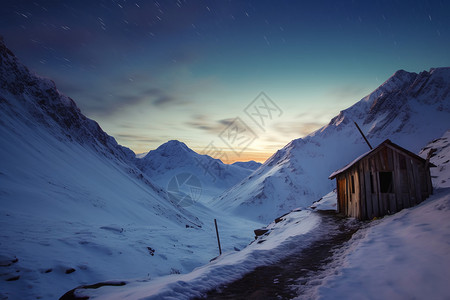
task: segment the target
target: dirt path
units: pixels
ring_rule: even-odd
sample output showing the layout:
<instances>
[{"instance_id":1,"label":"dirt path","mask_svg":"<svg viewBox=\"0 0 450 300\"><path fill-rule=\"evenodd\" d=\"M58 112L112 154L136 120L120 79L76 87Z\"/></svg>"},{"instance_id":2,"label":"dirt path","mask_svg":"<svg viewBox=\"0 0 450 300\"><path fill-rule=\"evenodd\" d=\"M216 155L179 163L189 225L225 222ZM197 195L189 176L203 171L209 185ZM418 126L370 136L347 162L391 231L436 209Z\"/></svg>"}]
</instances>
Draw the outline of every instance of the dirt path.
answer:
<instances>
[{"instance_id":1,"label":"dirt path","mask_svg":"<svg viewBox=\"0 0 450 300\"><path fill-rule=\"evenodd\" d=\"M359 229L361 223L357 222L350 222L347 220L330 213L320 213L323 220L311 245L280 260L276 263L271 265L259 267L247 274L242 278L229 284L220 286L214 290L209 291L206 296L201 299L291 299L301 295L301 286L305 286L313 275L320 271L322 267L331 261L334 250L340 247L351 238L354 233Z\"/></svg>"}]
</instances>

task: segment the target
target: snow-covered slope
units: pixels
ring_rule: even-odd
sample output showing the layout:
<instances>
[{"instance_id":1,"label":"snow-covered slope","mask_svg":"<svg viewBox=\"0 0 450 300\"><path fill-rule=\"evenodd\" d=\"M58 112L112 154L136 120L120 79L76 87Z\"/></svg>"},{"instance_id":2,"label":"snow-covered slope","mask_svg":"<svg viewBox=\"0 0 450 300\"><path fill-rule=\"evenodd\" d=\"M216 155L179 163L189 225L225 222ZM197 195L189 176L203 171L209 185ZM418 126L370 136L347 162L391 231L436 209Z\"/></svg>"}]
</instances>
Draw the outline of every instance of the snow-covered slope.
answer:
<instances>
[{"instance_id":1,"label":"snow-covered slope","mask_svg":"<svg viewBox=\"0 0 450 300\"><path fill-rule=\"evenodd\" d=\"M122 162L134 157L134 153L129 149L117 144L116 140L105 133L95 121L89 119L82 114L72 99L59 93L53 81L45 78L41 78L29 72L27 68L18 62L13 53L0 40L0 87L2 91L0 102L2 104L3 126L15 125L7 122L7 115L14 121L27 123L27 125L35 125L30 122L35 122L42 126L60 141L75 142L92 149L110 158L115 158Z\"/></svg>"},{"instance_id":2,"label":"snow-covered slope","mask_svg":"<svg viewBox=\"0 0 450 300\"><path fill-rule=\"evenodd\" d=\"M308 278L292 278L290 288L298 291L298 300L321 299L325 300L344 299L358 300L381 299L447 299L450 292L448 281L450 274L450 261L448 240L450 209L450 195L449 188L438 192L416 207L405 209L398 213L373 222L358 231L343 247L336 250L330 263L321 267L317 272L310 272ZM319 234L322 221L317 215L308 211L291 212L283 222L270 225L272 232L266 237L264 243L254 243L237 253L227 253L216 260L187 274L161 277L147 282L134 280L128 280L124 286L79 289L75 292L78 297L87 297L98 300L135 299L186 299L203 298L208 291L238 279L258 266L272 264L286 255L292 255L292 251L306 248L311 245L311 237ZM334 233L328 231L325 235Z\"/></svg>"},{"instance_id":3,"label":"snow-covered slope","mask_svg":"<svg viewBox=\"0 0 450 300\"><path fill-rule=\"evenodd\" d=\"M418 154L424 158L427 158L431 150L431 154L430 161L437 166L430 169L433 185L435 187L439 188L443 188L450 187L450 130L448 130L442 137L431 142Z\"/></svg>"},{"instance_id":4,"label":"snow-covered slope","mask_svg":"<svg viewBox=\"0 0 450 300\"><path fill-rule=\"evenodd\" d=\"M326 231L319 216L310 211L295 211L284 217L283 222L269 224L267 228L269 232L239 252L228 252L223 254L209 263L196 269L188 274L164 276L151 281L133 280L127 280L125 286L111 287L102 287L98 289L90 289L80 288L75 291L77 297L89 297L89 299L105 300L134 299L179 299L185 300L205 297L206 292L213 289L222 284L229 283L240 278L245 274L250 272L257 267L274 263L294 252L308 247L314 240L318 236ZM254 299L265 299L264 297ZM237 299L245 299L241 297Z\"/></svg>"},{"instance_id":5,"label":"snow-covered slope","mask_svg":"<svg viewBox=\"0 0 450 300\"><path fill-rule=\"evenodd\" d=\"M400 70L373 92L331 120L329 124L305 137L293 141L277 152L270 158L254 173L237 185L216 199L214 205L218 208L256 220L269 222L274 218L298 206L308 206L334 188L336 182L328 180L328 176L335 171L369 149L353 123L357 122L374 147L387 138L413 152L418 152L422 146L432 139L441 136L450 126L450 68L437 68L417 74Z\"/></svg>"},{"instance_id":6,"label":"snow-covered slope","mask_svg":"<svg viewBox=\"0 0 450 300\"><path fill-rule=\"evenodd\" d=\"M92 186L96 190L94 194L109 195L116 193L122 194L119 201L106 201L110 203L128 205L128 202L138 200L126 196L127 189L114 182L114 176L125 178L132 187L138 185L143 192L142 197L154 202L167 211L167 215L158 218L174 217L170 219L179 224L187 222L194 223L199 222L195 218L191 219L166 199L164 191L159 187L151 183L131 162L135 154L130 150L117 144L116 140L105 133L96 122L85 117L77 107L73 100L59 93L53 81L31 74L4 44L0 41L0 95L1 115L0 120L1 158L2 195L8 195L7 189L13 194L17 192L13 187L17 182L25 188L28 182L42 190L48 185L64 190L70 189L63 183L72 183L75 191L80 192ZM40 203L32 197L10 197L16 200L3 203L3 210L10 206L22 205L23 210L32 209L27 204L36 204L43 205L58 202L53 199L44 200ZM82 206L89 196L76 199L77 206ZM68 214L60 217L68 217L74 215L67 209ZM110 214L111 219L118 217ZM53 206L48 209L58 209ZM92 178L99 179L93 182Z\"/></svg>"},{"instance_id":7,"label":"snow-covered slope","mask_svg":"<svg viewBox=\"0 0 450 300\"><path fill-rule=\"evenodd\" d=\"M386 299L448 299L450 292L448 281L450 274L450 246L449 242L450 222L450 189L440 189L428 199L416 207L407 209L393 215L371 223L369 227L357 233L347 245L335 257L335 261L326 267L324 273L311 280L315 286L310 286L309 293L297 299L347 299L351 300Z\"/></svg>"},{"instance_id":8,"label":"snow-covered slope","mask_svg":"<svg viewBox=\"0 0 450 300\"><path fill-rule=\"evenodd\" d=\"M235 246L241 248L252 239L254 225L231 218L226 219L198 204L189 208L193 213L172 203L164 190L155 184L134 165L134 153L116 143L114 139L103 132L97 123L85 117L71 99L59 93L53 82L30 73L0 40L0 273L0 299L56 299L69 290L81 284L103 281L118 278L146 278L173 273L187 272L206 262L217 253L213 218L217 218L221 227L222 246L227 252Z\"/></svg>"},{"instance_id":9,"label":"snow-covered slope","mask_svg":"<svg viewBox=\"0 0 450 300\"><path fill-rule=\"evenodd\" d=\"M315 272L308 273L308 277L296 278L292 275L289 287L298 290L298 299L447 299L450 292L448 281L450 274L449 238L450 226L450 188L437 188L432 196L419 205L372 222L360 223L362 228L340 247L335 248L332 259ZM206 292L226 283L240 278L257 266L271 264L279 259L311 245L311 236L316 236L324 229L327 236L342 230L342 223L336 227L325 226L323 216L308 210L300 211L296 210L287 215L279 222L273 222L266 228L270 232L260 237L258 241L265 240L264 243L255 242L238 253L226 253L214 261L187 274L166 276L147 282L131 280L123 287L104 287L97 289L79 289L76 293L79 297L88 296L92 299L187 299L204 297ZM431 160L437 166L435 174L438 178L445 178L448 172L447 168L442 168L450 158L450 152L439 150ZM430 144L440 149L445 149L448 132L442 138L429 144L421 153L428 153ZM336 205L336 192L330 192L323 200L321 204L335 204L321 209L329 209ZM274 282L283 274L284 267L280 267Z\"/></svg>"},{"instance_id":10,"label":"snow-covered slope","mask_svg":"<svg viewBox=\"0 0 450 300\"><path fill-rule=\"evenodd\" d=\"M185 144L176 140L172 140L162 145L155 150L149 152L145 157L136 160L136 164L141 170L146 175L162 187L170 189L168 186L174 176L185 173L194 176L198 180L201 187L201 193L198 200L205 203L222 192L238 183L254 171L251 167L255 167L258 163L241 163L244 165L228 165L219 160L206 155L201 155L193 151Z\"/></svg>"},{"instance_id":11,"label":"snow-covered slope","mask_svg":"<svg viewBox=\"0 0 450 300\"><path fill-rule=\"evenodd\" d=\"M450 153L448 143L450 134L448 130L442 137L431 142L421 150L419 155L426 158L431 149L436 149L429 160L438 167L431 169L433 179L434 195L416 207L406 209L398 213L373 222L366 228L357 233L335 256L334 260L316 280L321 284L311 287L310 292L298 299L372 299L375 293L379 299L447 299L450 292L448 281L450 274L450 246L449 242L450 222L450 191L449 186L450 170L448 166L450 159Z\"/></svg>"}]
</instances>

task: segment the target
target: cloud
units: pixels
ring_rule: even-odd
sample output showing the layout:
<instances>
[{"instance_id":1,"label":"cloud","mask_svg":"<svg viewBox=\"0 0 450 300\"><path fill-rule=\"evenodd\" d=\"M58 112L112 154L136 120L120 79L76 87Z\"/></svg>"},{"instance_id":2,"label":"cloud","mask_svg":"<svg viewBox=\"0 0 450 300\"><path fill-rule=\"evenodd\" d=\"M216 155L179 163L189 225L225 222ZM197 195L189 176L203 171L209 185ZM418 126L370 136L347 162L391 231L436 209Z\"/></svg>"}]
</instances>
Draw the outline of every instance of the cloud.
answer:
<instances>
[{"instance_id":1,"label":"cloud","mask_svg":"<svg viewBox=\"0 0 450 300\"><path fill-rule=\"evenodd\" d=\"M293 139L302 137L311 133L316 130L325 125L324 123L315 121L289 121L285 122L278 122L273 125L274 131L276 131L279 135L289 137Z\"/></svg>"},{"instance_id":2,"label":"cloud","mask_svg":"<svg viewBox=\"0 0 450 300\"><path fill-rule=\"evenodd\" d=\"M155 143L161 143L162 139L159 139L146 136L142 135L125 133L120 133L113 136L121 140L124 140L134 142L140 142L152 144Z\"/></svg>"},{"instance_id":3,"label":"cloud","mask_svg":"<svg viewBox=\"0 0 450 300\"><path fill-rule=\"evenodd\" d=\"M201 114L195 114L191 116L191 120L186 122L185 124L191 128L201 130L212 134L217 135L224 131L227 126L233 122L234 118L229 118L217 120L211 120L207 115Z\"/></svg>"},{"instance_id":4,"label":"cloud","mask_svg":"<svg viewBox=\"0 0 450 300\"><path fill-rule=\"evenodd\" d=\"M158 97L152 101L152 104L159 107L166 106L172 104L176 102L176 99L173 97L167 95L163 95Z\"/></svg>"},{"instance_id":5,"label":"cloud","mask_svg":"<svg viewBox=\"0 0 450 300\"><path fill-rule=\"evenodd\" d=\"M189 102L178 98L169 93L164 90L157 88L150 88L139 90L134 90L129 87L126 94L124 91L113 94L104 93L97 95L93 95L88 92L79 91L82 95L77 95L83 99L83 106L88 113L92 113L98 116L107 117L111 117L121 112L126 108L135 107L142 105L152 106L156 108L163 109L173 106L180 105L187 105ZM73 91L75 91L74 87L68 87Z\"/></svg>"},{"instance_id":6,"label":"cloud","mask_svg":"<svg viewBox=\"0 0 450 300\"><path fill-rule=\"evenodd\" d=\"M177 99L163 90L158 88L149 88L139 92L139 96L143 98L148 99L151 104L158 107L164 107L177 102Z\"/></svg>"},{"instance_id":7,"label":"cloud","mask_svg":"<svg viewBox=\"0 0 450 300\"><path fill-rule=\"evenodd\" d=\"M222 124L224 127L224 128L230 125L235 119L233 118L226 118L228 119L223 119L218 121L218 123Z\"/></svg>"},{"instance_id":8,"label":"cloud","mask_svg":"<svg viewBox=\"0 0 450 300\"><path fill-rule=\"evenodd\" d=\"M86 108L89 112L99 116L106 117L110 117L122 111L126 108L131 106L135 106L145 101L145 98L138 95L131 95L133 94L115 96L115 97L101 94L103 95L97 96L91 96L92 101L85 103Z\"/></svg>"},{"instance_id":9,"label":"cloud","mask_svg":"<svg viewBox=\"0 0 450 300\"><path fill-rule=\"evenodd\" d=\"M150 88L150 89L142 91L140 95L149 99L151 104L157 107L166 107L173 104L181 104L181 101L180 101L176 98L162 90L157 88Z\"/></svg>"},{"instance_id":10,"label":"cloud","mask_svg":"<svg viewBox=\"0 0 450 300\"><path fill-rule=\"evenodd\" d=\"M335 99L339 101L344 101L355 102L361 99L362 98L366 95L366 90L362 87L361 87L354 85L344 85L332 88L328 89L327 96L328 96Z\"/></svg>"}]
</instances>

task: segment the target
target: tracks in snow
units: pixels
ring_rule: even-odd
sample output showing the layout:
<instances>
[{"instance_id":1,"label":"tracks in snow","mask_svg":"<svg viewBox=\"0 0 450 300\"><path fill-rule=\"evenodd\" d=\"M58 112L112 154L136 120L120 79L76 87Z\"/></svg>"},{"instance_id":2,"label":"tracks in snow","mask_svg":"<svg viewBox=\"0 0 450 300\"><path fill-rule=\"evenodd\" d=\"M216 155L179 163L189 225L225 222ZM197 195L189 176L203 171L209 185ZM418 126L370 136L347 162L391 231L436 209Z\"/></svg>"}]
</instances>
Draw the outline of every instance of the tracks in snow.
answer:
<instances>
[{"instance_id":1,"label":"tracks in snow","mask_svg":"<svg viewBox=\"0 0 450 300\"><path fill-rule=\"evenodd\" d=\"M363 223L342 218L333 213L321 212L314 212L321 215L322 221L310 245L306 247L300 247L300 251L295 251L291 254L270 265L258 267L240 279L225 285L222 285L213 290L209 291L204 297L198 299L291 299L302 295L309 284L315 284L310 281L333 259L333 254L335 250L340 248L360 228Z\"/></svg>"}]
</instances>

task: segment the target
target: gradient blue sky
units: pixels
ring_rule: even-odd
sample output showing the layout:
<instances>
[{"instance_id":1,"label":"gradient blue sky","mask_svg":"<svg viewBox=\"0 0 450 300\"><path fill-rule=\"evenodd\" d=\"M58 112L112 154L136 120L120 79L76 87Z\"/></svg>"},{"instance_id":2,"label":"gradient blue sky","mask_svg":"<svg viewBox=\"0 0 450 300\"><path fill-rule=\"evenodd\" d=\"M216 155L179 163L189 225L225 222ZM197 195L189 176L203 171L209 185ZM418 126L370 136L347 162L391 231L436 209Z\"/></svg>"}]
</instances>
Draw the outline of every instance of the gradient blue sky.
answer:
<instances>
[{"instance_id":1,"label":"gradient blue sky","mask_svg":"<svg viewBox=\"0 0 450 300\"><path fill-rule=\"evenodd\" d=\"M450 1L71 1L8 1L1 1L0 28L7 44L30 69L55 81L60 91L74 99L85 115L98 121L102 128L124 145L138 153L150 150L171 139L180 140L201 153L211 143L228 154L228 160L264 159L293 139L301 137L324 125L334 116L372 91L399 69L417 72L440 66L450 66ZM219 136L236 116L253 129L257 138L239 155L233 153ZM264 128L257 127L243 110L263 91L281 109L282 114L267 120Z\"/></svg>"}]
</instances>

